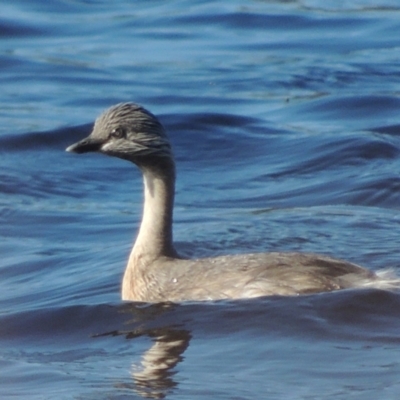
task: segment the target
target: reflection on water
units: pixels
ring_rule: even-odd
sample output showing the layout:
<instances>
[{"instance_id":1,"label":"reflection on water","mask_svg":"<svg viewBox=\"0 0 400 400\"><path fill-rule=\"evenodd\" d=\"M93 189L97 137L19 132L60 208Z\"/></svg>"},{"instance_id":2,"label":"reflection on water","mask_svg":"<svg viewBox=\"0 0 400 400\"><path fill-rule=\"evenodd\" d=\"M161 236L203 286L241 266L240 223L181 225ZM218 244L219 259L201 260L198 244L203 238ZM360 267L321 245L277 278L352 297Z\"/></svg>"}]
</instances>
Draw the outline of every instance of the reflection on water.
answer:
<instances>
[{"instance_id":1,"label":"reflection on water","mask_svg":"<svg viewBox=\"0 0 400 400\"><path fill-rule=\"evenodd\" d=\"M132 366L132 376L136 384L135 388L138 393L145 397L154 398L163 398L167 394L168 390L178 385L173 379L174 372L173 369L182 359L182 355L188 346L191 338L190 332L183 330L161 330L147 333L151 336L154 343L144 354L142 358L140 367Z\"/></svg>"},{"instance_id":2,"label":"reflection on water","mask_svg":"<svg viewBox=\"0 0 400 400\"><path fill-rule=\"evenodd\" d=\"M115 330L110 332L94 335L92 337L115 336L125 336L126 339L134 339L143 336L151 338L153 344L141 357L140 365L134 364L132 366L131 374L134 382L132 389L143 397L157 399L164 398L168 393L170 389L174 388L177 384L173 379L174 371L174 367L183 359L182 355L189 345L190 340L192 336L189 330L171 327L153 328L147 328L143 326L148 321L160 316L163 312L172 310L177 306L172 303L160 303L160 304L140 306L132 304L122 308L122 313L129 313L133 316L125 324L139 324L139 327L132 330ZM126 388L129 385L122 385Z\"/></svg>"}]
</instances>

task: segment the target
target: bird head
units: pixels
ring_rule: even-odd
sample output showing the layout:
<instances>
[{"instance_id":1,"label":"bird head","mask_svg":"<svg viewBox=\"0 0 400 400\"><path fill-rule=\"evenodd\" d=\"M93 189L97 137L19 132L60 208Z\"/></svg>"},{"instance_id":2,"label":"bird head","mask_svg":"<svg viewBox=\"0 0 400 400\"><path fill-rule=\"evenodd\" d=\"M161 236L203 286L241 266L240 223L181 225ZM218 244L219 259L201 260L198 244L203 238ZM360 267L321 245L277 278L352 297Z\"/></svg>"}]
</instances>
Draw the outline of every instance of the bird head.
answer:
<instances>
[{"instance_id":1,"label":"bird head","mask_svg":"<svg viewBox=\"0 0 400 400\"><path fill-rule=\"evenodd\" d=\"M162 125L154 115L141 106L133 103L122 103L111 107L101 114L96 120L91 134L86 138L68 147L65 151L78 153L97 152L117 157L131 161L140 166L149 162L149 160L173 159L172 150L168 138Z\"/></svg>"}]
</instances>

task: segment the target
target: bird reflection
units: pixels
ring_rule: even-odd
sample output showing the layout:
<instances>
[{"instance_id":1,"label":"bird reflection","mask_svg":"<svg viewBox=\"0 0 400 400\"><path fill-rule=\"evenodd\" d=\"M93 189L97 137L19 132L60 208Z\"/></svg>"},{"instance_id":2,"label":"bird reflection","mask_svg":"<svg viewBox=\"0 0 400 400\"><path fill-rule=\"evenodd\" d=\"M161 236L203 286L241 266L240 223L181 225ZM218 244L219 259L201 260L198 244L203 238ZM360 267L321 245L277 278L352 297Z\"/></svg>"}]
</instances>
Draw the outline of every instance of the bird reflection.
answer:
<instances>
[{"instance_id":1,"label":"bird reflection","mask_svg":"<svg viewBox=\"0 0 400 400\"><path fill-rule=\"evenodd\" d=\"M191 334L188 330L173 326L169 326L160 328L147 328L142 325L132 330L116 330L100 334L93 335L93 337L110 336L125 336L126 339L132 339L143 336L151 337L152 345L142 356L139 365L135 364L132 365L131 374L134 383L132 386L128 385L121 385L126 389L128 386L141 396L145 398L160 399L164 398L178 383L172 378L175 374L174 368L183 358L183 354L189 345ZM128 323L148 325L149 321L159 316L165 311L169 310L175 306L171 303L160 304L142 307L133 304L128 307L124 307L119 310L125 313L129 312L133 317Z\"/></svg>"},{"instance_id":2,"label":"bird reflection","mask_svg":"<svg viewBox=\"0 0 400 400\"><path fill-rule=\"evenodd\" d=\"M144 397L159 399L164 397L169 390L176 386L176 382L172 379L175 373L174 368L182 359L182 355L188 346L191 336L189 332L184 330L165 330L162 332L155 332L151 334L154 344L143 354L141 362L141 368L132 368L132 376L136 385L136 391Z\"/></svg>"}]
</instances>

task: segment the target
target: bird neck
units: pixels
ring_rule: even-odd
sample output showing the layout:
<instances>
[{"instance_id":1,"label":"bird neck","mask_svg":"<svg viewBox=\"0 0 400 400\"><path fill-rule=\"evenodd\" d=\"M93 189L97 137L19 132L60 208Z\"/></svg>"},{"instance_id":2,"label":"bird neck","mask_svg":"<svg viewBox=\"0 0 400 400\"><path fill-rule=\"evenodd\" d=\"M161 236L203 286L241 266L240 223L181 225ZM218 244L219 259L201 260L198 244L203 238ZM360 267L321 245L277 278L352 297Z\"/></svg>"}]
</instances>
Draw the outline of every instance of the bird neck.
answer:
<instances>
[{"instance_id":1,"label":"bird neck","mask_svg":"<svg viewBox=\"0 0 400 400\"><path fill-rule=\"evenodd\" d=\"M178 257L173 245L173 235L172 231L173 217L173 209L175 185L175 168L172 162L165 165L147 168L142 167L144 186L144 206L142 219L138 235L132 251L131 257L153 260L160 256Z\"/></svg>"}]
</instances>

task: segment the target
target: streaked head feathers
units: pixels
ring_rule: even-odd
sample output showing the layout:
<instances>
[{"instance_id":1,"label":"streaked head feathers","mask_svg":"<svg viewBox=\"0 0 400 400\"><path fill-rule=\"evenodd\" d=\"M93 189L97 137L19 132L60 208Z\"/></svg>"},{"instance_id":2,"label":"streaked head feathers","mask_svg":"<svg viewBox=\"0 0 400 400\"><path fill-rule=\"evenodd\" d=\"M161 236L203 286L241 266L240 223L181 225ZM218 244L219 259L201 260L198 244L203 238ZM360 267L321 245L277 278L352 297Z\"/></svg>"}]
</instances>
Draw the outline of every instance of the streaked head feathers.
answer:
<instances>
[{"instance_id":1,"label":"streaked head feathers","mask_svg":"<svg viewBox=\"0 0 400 400\"><path fill-rule=\"evenodd\" d=\"M132 161L138 163L146 157L169 158L173 158L171 147L167 136L163 127L156 117L142 106L132 103L121 103L111 107L101 114L96 120L92 132L89 137L67 148L67 151L80 153L92 151L98 151L102 153Z\"/></svg>"}]
</instances>

